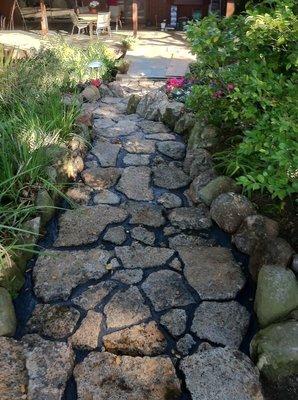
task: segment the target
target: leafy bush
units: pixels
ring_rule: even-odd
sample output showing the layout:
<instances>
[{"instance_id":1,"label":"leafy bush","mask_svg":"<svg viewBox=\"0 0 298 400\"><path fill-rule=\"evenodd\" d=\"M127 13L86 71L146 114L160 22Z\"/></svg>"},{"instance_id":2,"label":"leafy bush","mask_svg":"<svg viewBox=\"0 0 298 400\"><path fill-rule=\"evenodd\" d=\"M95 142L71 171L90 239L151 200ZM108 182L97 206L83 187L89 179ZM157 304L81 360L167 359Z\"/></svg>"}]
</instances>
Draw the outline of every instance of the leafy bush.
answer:
<instances>
[{"instance_id":1,"label":"leafy bush","mask_svg":"<svg viewBox=\"0 0 298 400\"><path fill-rule=\"evenodd\" d=\"M43 188L59 191L59 188L54 188L49 175L49 168L53 163L53 153L70 140L75 133L76 129L75 123L80 111L76 101L69 105L64 104L61 97L65 92L71 90L74 94L74 101L77 85L89 80L94 77L94 73L88 66L91 61L102 61L102 67L96 73L96 77L106 80L111 79L111 74L115 64L114 55L105 47L99 43L92 44L85 49L81 49L67 44L60 40L50 43L48 47L31 59L14 61L10 54L5 53L0 48L0 144L1 148L0 157L0 263L15 252L24 246L19 243L19 235L23 232L24 222L38 213L35 203L35 198L39 188Z\"/></svg>"},{"instance_id":2,"label":"leafy bush","mask_svg":"<svg viewBox=\"0 0 298 400\"><path fill-rule=\"evenodd\" d=\"M218 155L219 165L228 173L237 177L237 181L249 192L258 190L270 193L272 197L282 199L298 191L297 92L295 85L297 78L297 18L294 12L294 2L290 0L264 1L258 6L249 8L246 14L220 20L215 16L210 16L197 23L191 24L188 29L188 37L193 51L197 56L197 61L191 71L200 82L194 86L187 105L194 110L200 118L214 124L230 135L232 140L227 143L228 147Z\"/></svg>"}]
</instances>

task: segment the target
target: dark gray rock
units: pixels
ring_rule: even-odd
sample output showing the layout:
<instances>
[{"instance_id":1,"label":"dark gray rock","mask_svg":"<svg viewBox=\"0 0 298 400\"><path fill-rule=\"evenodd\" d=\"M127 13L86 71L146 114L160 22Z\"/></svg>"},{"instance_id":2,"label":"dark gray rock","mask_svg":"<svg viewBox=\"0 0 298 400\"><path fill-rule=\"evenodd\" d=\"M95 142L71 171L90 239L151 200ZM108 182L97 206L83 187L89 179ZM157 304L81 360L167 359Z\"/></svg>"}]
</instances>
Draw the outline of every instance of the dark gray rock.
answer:
<instances>
[{"instance_id":1,"label":"dark gray rock","mask_svg":"<svg viewBox=\"0 0 298 400\"><path fill-rule=\"evenodd\" d=\"M193 338L190 334L187 334L177 341L176 347L179 353L183 355L184 356L188 355L193 347L194 347L196 343Z\"/></svg>"},{"instance_id":2,"label":"dark gray rock","mask_svg":"<svg viewBox=\"0 0 298 400\"><path fill-rule=\"evenodd\" d=\"M186 229L197 230L206 229L212 227L212 222L209 215L209 211L207 207L203 205L196 207L183 207L177 208L171 211L168 216L169 220L173 226L177 227L182 230L188 230Z\"/></svg>"},{"instance_id":3,"label":"dark gray rock","mask_svg":"<svg viewBox=\"0 0 298 400\"><path fill-rule=\"evenodd\" d=\"M213 168L212 156L207 150L199 148L193 149L188 149L186 155L183 166L184 171L194 179L200 174L204 172L212 170Z\"/></svg>"},{"instance_id":4,"label":"dark gray rock","mask_svg":"<svg viewBox=\"0 0 298 400\"><path fill-rule=\"evenodd\" d=\"M39 304L35 308L32 315L29 320L26 326L27 332L36 333L40 335L52 338L58 340L70 336L73 332L80 317L79 311L72 307L61 305Z\"/></svg>"},{"instance_id":5,"label":"dark gray rock","mask_svg":"<svg viewBox=\"0 0 298 400\"><path fill-rule=\"evenodd\" d=\"M95 143L92 148L92 152L98 159L102 167L112 167L116 166L118 155L121 148L121 145L112 143L106 140L101 139L101 140L95 142Z\"/></svg>"},{"instance_id":6,"label":"dark gray rock","mask_svg":"<svg viewBox=\"0 0 298 400\"><path fill-rule=\"evenodd\" d=\"M239 194L231 193L224 193L217 197L212 203L210 211L211 218L215 221L220 228L229 233L234 233L238 228L242 222L247 216L256 214L253 204L244 196Z\"/></svg>"},{"instance_id":7,"label":"dark gray rock","mask_svg":"<svg viewBox=\"0 0 298 400\"><path fill-rule=\"evenodd\" d=\"M184 263L184 274L189 283L198 293L203 300L207 300L234 299L245 283L245 278L243 273L240 268L233 259L231 252L227 249L219 247L190 247L184 246L178 249L181 258Z\"/></svg>"},{"instance_id":8,"label":"dark gray rock","mask_svg":"<svg viewBox=\"0 0 298 400\"><path fill-rule=\"evenodd\" d=\"M104 312L106 316L106 322L108 328L120 328L125 327L142 322L151 316L149 307L144 304L144 300L139 290L134 285L128 289L124 291L117 292L108 303L104 308Z\"/></svg>"},{"instance_id":9,"label":"dark gray rock","mask_svg":"<svg viewBox=\"0 0 298 400\"><path fill-rule=\"evenodd\" d=\"M254 280L257 280L258 274L261 268L265 265L275 265L283 267L289 266L291 260L294 253L294 251L288 243L283 239L278 237L268 240L261 240L256 244L252 253L250 257L249 266L249 270Z\"/></svg>"},{"instance_id":10,"label":"dark gray rock","mask_svg":"<svg viewBox=\"0 0 298 400\"><path fill-rule=\"evenodd\" d=\"M174 252L173 250L165 248L146 246L144 246L136 242L134 242L129 246L116 247L115 250L117 256L121 261L125 268L140 268L142 269L162 266L164 264L173 256Z\"/></svg>"},{"instance_id":11,"label":"dark gray rock","mask_svg":"<svg viewBox=\"0 0 298 400\"><path fill-rule=\"evenodd\" d=\"M155 236L154 232L152 232L141 226L136 226L138 227L133 228L131 232L131 234L132 238L141 242L148 245L154 245L155 241Z\"/></svg>"},{"instance_id":12,"label":"dark gray rock","mask_svg":"<svg viewBox=\"0 0 298 400\"><path fill-rule=\"evenodd\" d=\"M149 201L154 199L153 192L150 186L151 172L150 168L145 166L141 166L137 167L132 166L124 169L122 175L118 184L117 189L126 195L129 199L141 201Z\"/></svg>"},{"instance_id":13,"label":"dark gray rock","mask_svg":"<svg viewBox=\"0 0 298 400\"><path fill-rule=\"evenodd\" d=\"M189 184L191 180L189 176L184 173L182 169L172 164L167 164L163 163L153 167L153 179L156 186L168 189L176 189L184 187Z\"/></svg>"},{"instance_id":14,"label":"dark gray rock","mask_svg":"<svg viewBox=\"0 0 298 400\"><path fill-rule=\"evenodd\" d=\"M239 347L247 331L249 323L250 315L246 309L235 301L222 303L214 302L205 302L201 303L195 313L191 330L201 339L210 341L214 343L235 348Z\"/></svg>"},{"instance_id":15,"label":"dark gray rock","mask_svg":"<svg viewBox=\"0 0 298 400\"><path fill-rule=\"evenodd\" d=\"M98 206L82 207L72 210L68 210L59 218L59 233L54 246L73 246L91 243L97 240L99 236L109 224L122 222L127 218L128 214L124 209L110 206L108 205L96 205Z\"/></svg>"},{"instance_id":16,"label":"dark gray rock","mask_svg":"<svg viewBox=\"0 0 298 400\"><path fill-rule=\"evenodd\" d=\"M178 196L172 193L167 192L167 193L162 194L158 199L157 201L166 208L168 209L177 208L182 206L182 199Z\"/></svg>"},{"instance_id":17,"label":"dark gray rock","mask_svg":"<svg viewBox=\"0 0 298 400\"><path fill-rule=\"evenodd\" d=\"M152 272L142 285L142 289L146 294L152 303L156 311L160 311L168 309L174 307L181 307L195 302L192 296L188 291L180 275L174 271L166 270L161 270L153 273Z\"/></svg>"},{"instance_id":18,"label":"dark gray rock","mask_svg":"<svg viewBox=\"0 0 298 400\"><path fill-rule=\"evenodd\" d=\"M109 229L108 230L103 237L104 240L112 243L118 245L120 245L125 242L126 238L126 234L125 229L121 226L116 226L118 227L113 227Z\"/></svg>"},{"instance_id":19,"label":"dark gray rock","mask_svg":"<svg viewBox=\"0 0 298 400\"><path fill-rule=\"evenodd\" d=\"M98 205L99 204L103 204L116 205L120 203L120 198L117 194L112 192L108 190L101 190L99 193L94 196L93 200L94 204Z\"/></svg>"},{"instance_id":20,"label":"dark gray rock","mask_svg":"<svg viewBox=\"0 0 298 400\"><path fill-rule=\"evenodd\" d=\"M232 237L232 243L234 243L238 250L244 253L249 255L253 253L255 247L261 240L267 241L277 237L279 232L279 228L277 222L261 215L252 215L245 218L240 226Z\"/></svg>"},{"instance_id":21,"label":"dark gray rock","mask_svg":"<svg viewBox=\"0 0 298 400\"><path fill-rule=\"evenodd\" d=\"M184 359L181 364L181 368L186 378L186 385L191 394L193 400L263 400L263 396L259 379L259 374L257 369L246 355L236 350L225 348L218 348L196 353Z\"/></svg>"},{"instance_id":22,"label":"dark gray rock","mask_svg":"<svg viewBox=\"0 0 298 400\"><path fill-rule=\"evenodd\" d=\"M101 282L95 285L90 286L79 295L74 297L72 301L74 304L86 310L93 309L99 305L105 298L107 296L117 287L117 283L110 281L104 281L106 282Z\"/></svg>"},{"instance_id":23,"label":"dark gray rock","mask_svg":"<svg viewBox=\"0 0 298 400\"><path fill-rule=\"evenodd\" d=\"M175 160L180 160L184 158L185 152L185 146L184 144L180 142L168 141L162 141L164 142L157 143L157 150L164 155L165 155Z\"/></svg>"},{"instance_id":24,"label":"dark gray rock","mask_svg":"<svg viewBox=\"0 0 298 400\"><path fill-rule=\"evenodd\" d=\"M165 219L162 213L162 207L158 206L154 204L129 201L123 207L131 216L130 220L130 224L143 225L157 228L165 224Z\"/></svg>"},{"instance_id":25,"label":"dark gray rock","mask_svg":"<svg viewBox=\"0 0 298 400\"><path fill-rule=\"evenodd\" d=\"M181 116L183 112L185 107L184 103L179 102L175 101L171 101L166 107L162 115L162 120L164 124L168 126L173 130L175 126L177 121Z\"/></svg>"},{"instance_id":26,"label":"dark gray rock","mask_svg":"<svg viewBox=\"0 0 298 400\"><path fill-rule=\"evenodd\" d=\"M179 336L183 334L185 332L187 316L185 310L181 309L172 309L161 317L160 321L162 325L164 325L171 334L171 335L175 336Z\"/></svg>"},{"instance_id":27,"label":"dark gray rock","mask_svg":"<svg viewBox=\"0 0 298 400\"><path fill-rule=\"evenodd\" d=\"M218 176L212 180L205 186L200 189L197 194L199 199L207 205L210 206L213 200L214 200L223 193L232 192L238 193L237 192L241 191L240 185L239 187L234 180L226 176Z\"/></svg>"},{"instance_id":28,"label":"dark gray rock","mask_svg":"<svg viewBox=\"0 0 298 400\"><path fill-rule=\"evenodd\" d=\"M46 301L58 299L67 299L74 288L80 284L84 283L91 279L100 279L107 271L108 262L111 257L111 253L101 249L97 248L86 251L61 251L49 250L40 254L33 270L34 290L36 295Z\"/></svg>"}]
</instances>

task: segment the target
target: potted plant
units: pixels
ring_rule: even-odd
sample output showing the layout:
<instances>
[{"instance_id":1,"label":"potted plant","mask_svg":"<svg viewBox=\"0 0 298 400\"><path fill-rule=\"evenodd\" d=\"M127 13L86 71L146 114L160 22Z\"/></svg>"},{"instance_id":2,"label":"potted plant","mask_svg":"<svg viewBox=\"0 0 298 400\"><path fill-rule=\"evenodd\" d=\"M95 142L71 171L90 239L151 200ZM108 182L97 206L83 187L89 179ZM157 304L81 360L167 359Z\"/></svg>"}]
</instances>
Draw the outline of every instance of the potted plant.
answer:
<instances>
[{"instance_id":1,"label":"potted plant","mask_svg":"<svg viewBox=\"0 0 298 400\"><path fill-rule=\"evenodd\" d=\"M94 1L96 0L92 1L89 3L89 7L90 13L97 14L98 12L98 8L100 4L99 1Z\"/></svg>"}]
</instances>

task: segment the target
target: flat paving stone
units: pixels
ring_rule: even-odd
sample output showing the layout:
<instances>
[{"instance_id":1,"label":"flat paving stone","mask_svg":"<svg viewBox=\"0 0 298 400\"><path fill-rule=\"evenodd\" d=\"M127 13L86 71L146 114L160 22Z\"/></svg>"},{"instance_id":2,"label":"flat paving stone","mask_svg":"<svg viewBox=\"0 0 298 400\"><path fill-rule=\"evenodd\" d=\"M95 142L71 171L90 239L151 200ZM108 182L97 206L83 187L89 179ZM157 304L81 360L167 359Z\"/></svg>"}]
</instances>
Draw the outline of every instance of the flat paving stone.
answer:
<instances>
[{"instance_id":1,"label":"flat paving stone","mask_svg":"<svg viewBox=\"0 0 298 400\"><path fill-rule=\"evenodd\" d=\"M69 251L47 250L46 252L40 253L33 270L34 290L35 294L46 302L52 300L60 299L67 300L70 295L72 290L77 286L86 282L91 279L99 279L107 273L107 268L108 262L111 257L111 252L97 248L85 251Z\"/></svg>"},{"instance_id":2,"label":"flat paving stone","mask_svg":"<svg viewBox=\"0 0 298 400\"><path fill-rule=\"evenodd\" d=\"M138 167L132 166L124 169L121 177L117 186L117 190L125 194L129 199L141 201L149 201L154 199L153 191L150 187L151 173L151 168L144 166L140 166Z\"/></svg>"},{"instance_id":3,"label":"flat paving stone","mask_svg":"<svg viewBox=\"0 0 298 400\"><path fill-rule=\"evenodd\" d=\"M90 350L96 349L98 346L99 335L101 331L101 325L103 317L101 313L96 312L92 310L89 310L86 316L82 321L79 327L75 333L67 341L75 348Z\"/></svg>"},{"instance_id":4,"label":"flat paving stone","mask_svg":"<svg viewBox=\"0 0 298 400\"><path fill-rule=\"evenodd\" d=\"M182 335L185 331L186 327L187 316L185 310L181 309L173 309L168 312L162 316L160 320L161 324L165 326L168 330L174 337Z\"/></svg>"},{"instance_id":5,"label":"flat paving stone","mask_svg":"<svg viewBox=\"0 0 298 400\"><path fill-rule=\"evenodd\" d=\"M159 164L161 165L154 166L152 170L153 172L153 180L155 185L162 188L171 189L177 189L182 188L188 185L191 180L189 176L185 174L183 170L174 165Z\"/></svg>"},{"instance_id":6,"label":"flat paving stone","mask_svg":"<svg viewBox=\"0 0 298 400\"><path fill-rule=\"evenodd\" d=\"M109 189L116 184L119 179L121 175L121 169L116 168L112 167L103 168L99 167L94 167L89 169L84 170L81 175L84 182L88 185L97 190Z\"/></svg>"},{"instance_id":7,"label":"flat paving stone","mask_svg":"<svg viewBox=\"0 0 298 400\"><path fill-rule=\"evenodd\" d=\"M142 289L146 294L152 303L156 311L162 311L174 307L182 307L194 303L194 300L183 281L181 275L173 271L167 270L160 270L160 271L151 273L142 285Z\"/></svg>"},{"instance_id":8,"label":"flat paving stone","mask_svg":"<svg viewBox=\"0 0 298 400\"><path fill-rule=\"evenodd\" d=\"M184 359L181 364L181 368L186 378L186 385L191 394L193 400L221 400L225 399L234 400L263 400L263 396L259 379L259 374L257 369L249 358L239 351L227 348L217 348L196 353Z\"/></svg>"},{"instance_id":9,"label":"flat paving stone","mask_svg":"<svg viewBox=\"0 0 298 400\"><path fill-rule=\"evenodd\" d=\"M133 286L126 290L116 293L106 306L105 305L104 311L106 318L107 328L121 328L125 327L142 322L151 316L150 310L148 306L146 306L143 298L138 288Z\"/></svg>"},{"instance_id":10,"label":"flat paving stone","mask_svg":"<svg viewBox=\"0 0 298 400\"><path fill-rule=\"evenodd\" d=\"M112 143L108 141L102 140L100 140L95 142L94 146L92 148L92 152L98 159L102 167L112 167L116 166L118 155L121 148L121 145Z\"/></svg>"},{"instance_id":11,"label":"flat paving stone","mask_svg":"<svg viewBox=\"0 0 298 400\"><path fill-rule=\"evenodd\" d=\"M176 139L175 135L168 133L154 133L150 134L147 134L145 137L145 138L150 140L165 141L170 141L168 140L174 141Z\"/></svg>"},{"instance_id":12,"label":"flat paving stone","mask_svg":"<svg viewBox=\"0 0 298 400\"><path fill-rule=\"evenodd\" d=\"M43 339L37 335L26 335L22 340L24 344L24 353L26 360L26 366L28 377L27 399L49 399L57 400L61 399L64 393L67 382L71 375L73 370L75 357L71 346L65 343L56 341L54 342Z\"/></svg>"},{"instance_id":13,"label":"flat paving stone","mask_svg":"<svg viewBox=\"0 0 298 400\"><path fill-rule=\"evenodd\" d=\"M168 260L174 255L174 251L170 249L157 247L148 246L144 246L138 243L134 242L129 246L115 247L116 256L120 259L123 264L124 268L140 268L142 269L155 267L159 267L167 263Z\"/></svg>"},{"instance_id":14,"label":"flat paving stone","mask_svg":"<svg viewBox=\"0 0 298 400\"><path fill-rule=\"evenodd\" d=\"M98 118L94 119L93 126L93 130L97 133L101 134L103 130L104 130L112 127L117 123L110 118L102 117L100 118ZM94 115L94 117L99 117L104 114L101 109L101 114L98 114L96 109L93 113Z\"/></svg>"},{"instance_id":15,"label":"flat paving stone","mask_svg":"<svg viewBox=\"0 0 298 400\"><path fill-rule=\"evenodd\" d=\"M68 210L59 218L59 231L58 236L54 244L56 246L76 246L91 243L97 240L99 236L110 223L121 223L127 218L128 214L124 209L107 205L96 205L98 206L83 207L83 206L74 210Z\"/></svg>"},{"instance_id":16,"label":"flat paving stone","mask_svg":"<svg viewBox=\"0 0 298 400\"><path fill-rule=\"evenodd\" d=\"M95 205L102 204L116 205L120 203L120 198L117 194L112 192L108 190L102 190L94 196L93 201Z\"/></svg>"},{"instance_id":17,"label":"flat paving stone","mask_svg":"<svg viewBox=\"0 0 298 400\"><path fill-rule=\"evenodd\" d=\"M145 120L141 120L143 121L138 122L138 126L147 134L153 134L166 133L170 132L170 130L167 126L160 122L156 122Z\"/></svg>"},{"instance_id":18,"label":"flat paving stone","mask_svg":"<svg viewBox=\"0 0 298 400\"><path fill-rule=\"evenodd\" d=\"M1 400L14 400L27 399L26 393L26 389L28 386L28 375L26 367L26 360L24 354L23 344L19 341L2 336L0 339L0 396Z\"/></svg>"},{"instance_id":19,"label":"flat paving stone","mask_svg":"<svg viewBox=\"0 0 298 400\"><path fill-rule=\"evenodd\" d=\"M112 353L124 355L139 356L156 356L164 353L167 345L166 339L158 327L155 321L152 321L148 323L137 325L103 336L103 343L106 350Z\"/></svg>"},{"instance_id":20,"label":"flat paving stone","mask_svg":"<svg viewBox=\"0 0 298 400\"><path fill-rule=\"evenodd\" d=\"M178 249L182 246L189 246L187 247L196 246L213 246L217 243L212 239L208 239L204 237L199 236L189 235L182 233L169 238L169 247L173 249Z\"/></svg>"},{"instance_id":21,"label":"flat paving stone","mask_svg":"<svg viewBox=\"0 0 298 400\"><path fill-rule=\"evenodd\" d=\"M97 306L117 287L117 283L110 281L105 281L99 283L95 285L90 286L79 295L74 297L72 300L72 303L86 310L94 309Z\"/></svg>"},{"instance_id":22,"label":"flat paving stone","mask_svg":"<svg viewBox=\"0 0 298 400\"><path fill-rule=\"evenodd\" d=\"M174 209L168 214L168 218L172 225L182 230L198 230L207 229L212 226L212 222L210 217L208 207L201 205L197 207L182 207Z\"/></svg>"},{"instance_id":23,"label":"flat paving stone","mask_svg":"<svg viewBox=\"0 0 298 400\"><path fill-rule=\"evenodd\" d=\"M132 166L148 166L150 161L150 155L144 154L128 154L123 158L123 162L127 165Z\"/></svg>"},{"instance_id":24,"label":"flat paving stone","mask_svg":"<svg viewBox=\"0 0 298 400\"><path fill-rule=\"evenodd\" d=\"M164 141L160 143L157 143L157 150L164 155L165 155L175 160L181 160L185 157L186 148L185 144L181 142L171 141Z\"/></svg>"},{"instance_id":25,"label":"flat paving stone","mask_svg":"<svg viewBox=\"0 0 298 400\"><path fill-rule=\"evenodd\" d=\"M195 340L193 338L190 334L186 334L186 335L179 339L176 344L176 349L177 347L178 352L184 356L188 355L192 349L196 344Z\"/></svg>"},{"instance_id":26,"label":"flat paving stone","mask_svg":"<svg viewBox=\"0 0 298 400\"><path fill-rule=\"evenodd\" d=\"M26 331L32 333L36 333L40 335L52 338L58 340L70 336L73 332L80 317L79 311L72 307L61 305L37 304L26 326Z\"/></svg>"},{"instance_id":27,"label":"flat paving stone","mask_svg":"<svg viewBox=\"0 0 298 400\"><path fill-rule=\"evenodd\" d=\"M169 357L142 357L120 356L105 352L92 352L79 364L74 368L74 375L77 386L78 394L78 400L88 400L92 399L109 400L157 400L166 399L171 394L170 400L178 400L181 394L180 383L176 375L174 367Z\"/></svg>"},{"instance_id":28,"label":"flat paving stone","mask_svg":"<svg viewBox=\"0 0 298 400\"><path fill-rule=\"evenodd\" d=\"M66 195L68 197L74 202L83 205L88 205L89 199L90 201L90 196L93 191L93 189L86 185L82 183L79 183L75 185L77 186L72 187L67 190Z\"/></svg>"},{"instance_id":29,"label":"flat paving stone","mask_svg":"<svg viewBox=\"0 0 298 400\"><path fill-rule=\"evenodd\" d=\"M155 241L155 236L154 232L152 232L141 226L137 226L131 230L131 234L132 238L141 242L148 245L154 245Z\"/></svg>"},{"instance_id":30,"label":"flat paving stone","mask_svg":"<svg viewBox=\"0 0 298 400\"><path fill-rule=\"evenodd\" d=\"M148 203L142 203L130 201L125 203L123 207L130 215L130 224L143 225L151 227L157 228L165 224L165 219L163 215L163 211L161 207L157 205Z\"/></svg>"},{"instance_id":31,"label":"flat paving stone","mask_svg":"<svg viewBox=\"0 0 298 400\"><path fill-rule=\"evenodd\" d=\"M109 229L108 230L103 237L104 240L117 245L120 245L125 242L126 238L126 234L125 229L121 226L117 226L119 227L113 227Z\"/></svg>"},{"instance_id":32,"label":"flat paving stone","mask_svg":"<svg viewBox=\"0 0 298 400\"><path fill-rule=\"evenodd\" d=\"M128 285L133 284L139 283L143 278L143 270L141 269L130 269L132 270L127 270L117 271L113 274L112 279L114 279Z\"/></svg>"},{"instance_id":33,"label":"flat paving stone","mask_svg":"<svg viewBox=\"0 0 298 400\"><path fill-rule=\"evenodd\" d=\"M192 247L183 246L177 250L184 264L184 275L189 283L198 293L203 300L212 300L233 299L242 288L246 281L243 273L240 267L234 260L230 250L219 247Z\"/></svg>"},{"instance_id":34,"label":"flat paving stone","mask_svg":"<svg viewBox=\"0 0 298 400\"><path fill-rule=\"evenodd\" d=\"M164 193L158 198L157 202L165 207L165 208L170 209L180 207L182 206L182 200L179 196L169 192L165 193Z\"/></svg>"},{"instance_id":35,"label":"flat paving stone","mask_svg":"<svg viewBox=\"0 0 298 400\"><path fill-rule=\"evenodd\" d=\"M151 140L148 140L139 135L134 135L136 136L130 136L123 144L124 149L128 152L131 153L136 153L151 154L155 152L155 141Z\"/></svg>"},{"instance_id":36,"label":"flat paving stone","mask_svg":"<svg viewBox=\"0 0 298 400\"><path fill-rule=\"evenodd\" d=\"M195 313L191 329L200 339L208 340L214 343L235 348L239 347L247 331L249 323L250 315L246 308L240 305L238 302L233 301L224 303L212 302L205 302L201 303Z\"/></svg>"},{"instance_id":37,"label":"flat paving stone","mask_svg":"<svg viewBox=\"0 0 298 400\"><path fill-rule=\"evenodd\" d=\"M126 119L127 120L119 120L116 124L111 127L108 128L101 131L101 136L108 138L115 138L123 136L127 136L131 134L137 130L137 125L135 121L130 121Z\"/></svg>"}]
</instances>

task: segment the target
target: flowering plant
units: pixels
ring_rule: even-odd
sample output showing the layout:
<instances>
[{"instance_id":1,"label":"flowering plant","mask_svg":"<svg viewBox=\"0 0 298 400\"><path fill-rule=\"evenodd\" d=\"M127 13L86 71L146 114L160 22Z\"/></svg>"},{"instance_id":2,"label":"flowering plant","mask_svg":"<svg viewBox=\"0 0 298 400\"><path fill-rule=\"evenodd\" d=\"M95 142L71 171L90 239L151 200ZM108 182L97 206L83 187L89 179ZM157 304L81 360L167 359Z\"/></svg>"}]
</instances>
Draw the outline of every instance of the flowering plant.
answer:
<instances>
[{"instance_id":1,"label":"flowering plant","mask_svg":"<svg viewBox=\"0 0 298 400\"><path fill-rule=\"evenodd\" d=\"M102 82L100 79L92 79L90 82L90 84L98 88L101 86Z\"/></svg>"},{"instance_id":2,"label":"flowering plant","mask_svg":"<svg viewBox=\"0 0 298 400\"><path fill-rule=\"evenodd\" d=\"M95 8L99 6L101 4L97 1L92 1L89 3L89 7L91 8Z\"/></svg>"},{"instance_id":3,"label":"flowering plant","mask_svg":"<svg viewBox=\"0 0 298 400\"><path fill-rule=\"evenodd\" d=\"M171 92L176 88L182 88L186 82L184 77L181 77L177 78L170 78L167 80L166 87L167 92Z\"/></svg>"}]
</instances>

